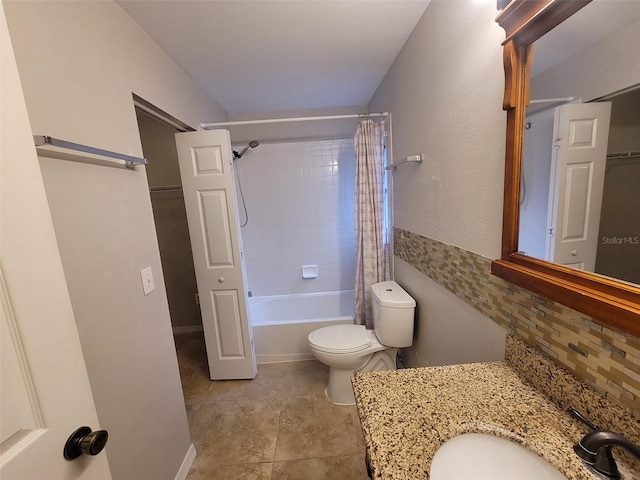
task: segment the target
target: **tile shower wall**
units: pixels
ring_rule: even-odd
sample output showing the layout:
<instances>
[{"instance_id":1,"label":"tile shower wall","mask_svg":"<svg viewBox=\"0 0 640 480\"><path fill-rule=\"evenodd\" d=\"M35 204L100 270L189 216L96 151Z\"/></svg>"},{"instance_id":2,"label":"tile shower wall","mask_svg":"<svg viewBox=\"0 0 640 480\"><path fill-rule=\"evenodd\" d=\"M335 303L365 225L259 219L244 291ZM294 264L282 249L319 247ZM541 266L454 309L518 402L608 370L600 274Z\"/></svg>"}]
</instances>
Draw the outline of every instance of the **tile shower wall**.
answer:
<instances>
[{"instance_id":1,"label":"tile shower wall","mask_svg":"<svg viewBox=\"0 0 640 480\"><path fill-rule=\"evenodd\" d=\"M355 156L352 139L264 144L248 151L235 165L241 181L249 217L247 225L241 229L247 278L247 288L256 296L294 294L353 289L355 272L354 196ZM302 265L318 265L318 277L311 279L302 279ZM239 199L240 223L244 223L245 216Z\"/></svg>"},{"instance_id":2,"label":"tile shower wall","mask_svg":"<svg viewBox=\"0 0 640 480\"><path fill-rule=\"evenodd\" d=\"M491 259L477 254L403 229L394 228L394 254L454 293L506 329L512 331L560 364L590 386L632 412L636 417L640 418L640 338L630 334L601 325L592 318L491 275L490 270Z\"/></svg>"}]
</instances>

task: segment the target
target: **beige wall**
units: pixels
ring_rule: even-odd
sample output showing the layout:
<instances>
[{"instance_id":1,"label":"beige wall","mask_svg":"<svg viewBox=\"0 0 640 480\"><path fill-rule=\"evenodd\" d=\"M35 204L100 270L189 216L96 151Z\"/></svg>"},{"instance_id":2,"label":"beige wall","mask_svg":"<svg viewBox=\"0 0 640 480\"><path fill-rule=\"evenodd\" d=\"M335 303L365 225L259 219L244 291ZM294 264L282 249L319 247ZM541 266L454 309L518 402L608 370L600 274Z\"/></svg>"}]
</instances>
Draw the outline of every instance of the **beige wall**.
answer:
<instances>
[{"instance_id":1,"label":"beige wall","mask_svg":"<svg viewBox=\"0 0 640 480\"><path fill-rule=\"evenodd\" d=\"M423 165L403 165L393 176L394 226L465 248L489 257L499 257L502 207L505 116L501 109L503 84L501 42L505 34L494 21L496 15L495 4L487 3L432 1L369 105L370 111L391 111L393 124L393 154L396 162L409 155L425 153ZM472 312L469 306L419 272L396 260L395 279L408 290L418 296L419 305L416 344L407 353L411 365L444 364L489 360L502 358L504 333L483 315ZM482 341L474 334L479 330L487 332Z\"/></svg>"},{"instance_id":2,"label":"beige wall","mask_svg":"<svg viewBox=\"0 0 640 480\"><path fill-rule=\"evenodd\" d=\"M638 58L638 40L640 36L640 20L596 43L558 65L538 75L532 79L530 93L532 99L566 97L571 96L588 101L619 91L636 84L640 83L640 62L631 60Z\"/></svg>"},{"instance_id":3,"label":"beige wall","mask_svg":"<svg viewBox=\"0 0 640 480\"><path fill-rule=\"evenodd\" d=\"M472 250L487 256L499 256L499 239L495 238L501 227L505 117L501 110L503 85L501 43L504 33L494 21L497 12L493 3L435 1L430 4L369 105L371 111L389 110L393 119L393 154L396 162L411 154L425 153L425 162L420 166L412 164L401 167L394 175L394 225Z\"/></svg>"},{"instance_id":4,"label":"beige wall","mask_svg":"<svg viewBox=\"0 0 640 480\"><path fill-rule=\"evenodd\" d=\"M396 160L410 154L425 153L425 164L402 166L394 176L393 187L396 245L396 262L395 279L419 300L415 345L406 353L412 365L437 364L482 360L500 356L505 329L514 331L545 352L579 377L638 415L637 360L639 339L604 327L592 319L503 282L489 274L489 260L500 255L504 150L505 113L501 111L503 82L501 43L505 34L494 22L496 11L493 4L478 5L472 2L451 2L434 0L429 6L369 105L370 110L389 110L393 116L393 147ZM448 351L438 347L453 341L454 347ZM482 314L471 314L467 308L470 304ZM439 258L442 264L431 265L434 258ZM492 320L502 327L496 330ZM446 289L434 284L432 278Z\"/></svg>"},{"instance_id":5,"label":"beige wall","mask_svg":"<svg viewBox=\"0 0 640 480\"><path fill-rule=\"evenodd\" d=\"M618 95L610 100L612 103L612 112L608 146L607 151L611 153L619 152L640 151L640 87L635 90Z\"/></svg>"},{"instance_id":6,"label":"beige wall","mask_svg":"<svg viewBox=\"0 0 640 480\"><path fill-rule=\"evenodd\" d=\"M107 448L113 479L174 479L191 443L179 376L145 171L143 166L134 170L43 158L40 162L68 286L101 426L111 433ZM4 4L33 132L141 157L142 153L132 98L132 92L184 122L195 126L204 121L226 120L226 113L199 88L130 18L115 2L8 2ZM157 290L144 297L139 272L147 266L152 266Z\"/></svg>"},{"instance_id":7,"label":"beige wall","mask_svg":"<svg viewBox=\"0 0 640 480\"><path fill-rule=\"evenodd\" d=\"M604 185L602 209L595 272L629 281L640 285L640 246L640 221L637 210L640 200L640 156L628 158L608 159ZM612 98L612 112L608 148L608 152L640 152L640 89L629 92Z\"/></svg>"},{"instance_id":8,"label":"beige wall","mask_svg":"<svg viewBox=\"0 0 640 480\"><path fill-rule=\"evenodd\" d=\"M505 331L498 325L490 321L469 304L458 300L455 294L422 273L412 265L397 257L395 257L395 277L416 301L419 321L414 334L415 343L420 348L410 348L403 352L405 363L410 366L447 365L502 360L504 356Z\"/></svg>"},{"instance_id":9,"label":"beige wall","mask_svg":"<svg viewBox=\"0 0 640 480\"><path fill-rule=\"evenodd\" d=\"M139 109L136 110L137 123L144 155L148 162L146 169L148 183L150 188L181 185L181 181L175 139L175 134L182 131L168 124Z\"/></svg>"}]
</instances>

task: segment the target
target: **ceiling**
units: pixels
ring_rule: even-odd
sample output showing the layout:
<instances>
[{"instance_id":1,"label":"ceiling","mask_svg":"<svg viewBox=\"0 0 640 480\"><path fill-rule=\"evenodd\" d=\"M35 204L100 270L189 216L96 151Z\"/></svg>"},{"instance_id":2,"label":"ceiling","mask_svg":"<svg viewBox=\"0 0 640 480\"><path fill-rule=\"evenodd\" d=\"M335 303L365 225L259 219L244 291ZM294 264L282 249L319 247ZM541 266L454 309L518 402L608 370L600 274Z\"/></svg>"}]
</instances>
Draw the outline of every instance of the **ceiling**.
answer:
<instances>
[{"instance_id":1,"label":"ceiling","mask_svg":"<svg viewBox=\"0 0 640 480\"><path fill-rule=\"evenodd\" d=\"M139 25L213 98L230 114L367 105L428 4L429 0L211 0L201 1L179 0L117 0Z\"/></svg>"},{"instance_id":2,"label":"ceiling","mask_svg":"<svg viewBox=\"0 0 640 480\"><path fill-rule=\"evenodd\" d=\"M117 0L135 21L213 98L231 115L250 113L367 105L408 37L431 0ZM596 0L536 42L532 76L542 72L616 30L640 19L640 0Z\"/></svg>"}]
</instances>

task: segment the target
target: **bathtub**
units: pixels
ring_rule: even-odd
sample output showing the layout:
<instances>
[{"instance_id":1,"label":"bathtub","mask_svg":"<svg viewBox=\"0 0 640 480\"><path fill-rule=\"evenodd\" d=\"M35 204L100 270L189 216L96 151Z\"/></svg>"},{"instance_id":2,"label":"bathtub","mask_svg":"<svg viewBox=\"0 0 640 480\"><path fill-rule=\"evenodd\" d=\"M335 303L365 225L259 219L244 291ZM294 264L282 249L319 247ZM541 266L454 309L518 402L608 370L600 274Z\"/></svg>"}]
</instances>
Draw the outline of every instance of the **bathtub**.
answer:
<instances>
[{"instance_id":1,"label":"bathtub","mask_svg":"<svg viewBox=\"0 0 640 480\"><path fill-rule=\"evenodd\" d=\"M354 291L338 291L332 292L256 297L248 299L249 320L252 327L256 360L260 364L290 361L308 360L314 358L308 346L307 337L310 332L320 327L338 324L352 324L354 320Z\"/></svg>"}]
</instances>

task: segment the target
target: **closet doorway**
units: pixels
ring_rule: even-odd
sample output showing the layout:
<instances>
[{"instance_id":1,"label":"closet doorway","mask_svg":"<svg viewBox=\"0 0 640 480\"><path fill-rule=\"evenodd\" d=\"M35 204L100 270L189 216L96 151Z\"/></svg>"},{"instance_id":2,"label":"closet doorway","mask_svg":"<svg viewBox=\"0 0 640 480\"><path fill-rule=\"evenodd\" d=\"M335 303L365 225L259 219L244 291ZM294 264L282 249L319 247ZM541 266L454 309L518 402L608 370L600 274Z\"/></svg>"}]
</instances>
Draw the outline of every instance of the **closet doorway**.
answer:
<instances>
[{"instance_id":1,"label":"closet doorway","mask_svg":"<svg viewBox=\"0 0 640 480\"><path fill-rule=\"evenodd\" d=\"M192 253L175 142L175 133L194 130L137 97L134 97L138 126L144 155L148 162L146 170L168 302L172 326L174 334L202 331L202 322Z\"/></svg>"}]
</instances>

